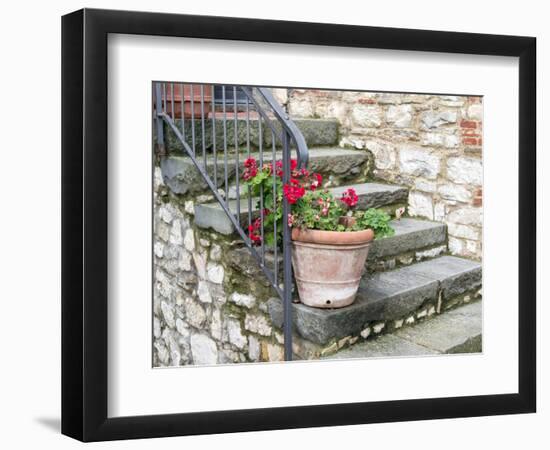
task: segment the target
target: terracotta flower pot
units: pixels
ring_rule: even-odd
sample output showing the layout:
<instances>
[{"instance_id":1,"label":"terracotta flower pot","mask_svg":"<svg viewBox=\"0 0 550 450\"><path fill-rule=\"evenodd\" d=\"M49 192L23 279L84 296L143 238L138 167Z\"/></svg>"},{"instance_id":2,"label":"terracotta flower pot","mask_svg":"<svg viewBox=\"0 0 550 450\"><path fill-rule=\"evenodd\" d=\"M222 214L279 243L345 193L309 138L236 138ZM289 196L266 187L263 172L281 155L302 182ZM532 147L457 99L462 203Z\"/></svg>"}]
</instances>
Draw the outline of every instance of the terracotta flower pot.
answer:
<instances>
[{"instance_id":1,"label":"terracotta flower pot","mask_svg":"<svg viewBox=\"0 0 550 450\"><path fill-rule=\"evenodd\" d=\"M375 238L372 230L345 232L313 230L302 230L295 227L292 231L292 264L301 302L308 306L323 308L339 308L353 304L364 268L370 242Z\"/></svg>"}]
</instances>

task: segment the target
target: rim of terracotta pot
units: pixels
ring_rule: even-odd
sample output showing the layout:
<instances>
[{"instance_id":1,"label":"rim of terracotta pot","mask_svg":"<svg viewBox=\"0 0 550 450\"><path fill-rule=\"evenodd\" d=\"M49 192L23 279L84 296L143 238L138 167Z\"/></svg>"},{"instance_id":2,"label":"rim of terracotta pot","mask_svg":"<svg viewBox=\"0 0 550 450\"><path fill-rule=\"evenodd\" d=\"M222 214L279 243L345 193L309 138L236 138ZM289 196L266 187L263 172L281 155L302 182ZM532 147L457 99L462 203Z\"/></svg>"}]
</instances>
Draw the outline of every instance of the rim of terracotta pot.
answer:
<instances>
[{"instance_id":1,"label":"rim of terracotta pot","mask_svg":"<svg viewBox=\"0 0 550 450\"><path fill-rule=\"evenodd\" d=\"M369 242L374 239L374 233L372 229L368 229L359 231L332 231L292 228L292 240L300 242L304 242L322 244L345 245L361 244Z\"/></svg>"}]
</instances>

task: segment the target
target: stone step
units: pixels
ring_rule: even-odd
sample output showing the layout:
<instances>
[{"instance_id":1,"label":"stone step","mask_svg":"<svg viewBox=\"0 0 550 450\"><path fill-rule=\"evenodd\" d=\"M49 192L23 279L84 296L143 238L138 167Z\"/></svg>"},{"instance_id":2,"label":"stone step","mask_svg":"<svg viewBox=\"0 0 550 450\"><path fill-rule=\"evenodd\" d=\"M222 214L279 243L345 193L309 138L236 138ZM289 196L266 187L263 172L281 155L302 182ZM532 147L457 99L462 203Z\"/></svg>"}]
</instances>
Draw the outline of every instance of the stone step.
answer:
<instances>
[{"instance_id":1,"label":"stone step","mask_svg":"<svg viewBox=\"0 0 550 450\"><path fill-rule=\"evenodd\" d=\"M400 205L406 203L409 191L404 187L374 183L363 183L333 188L330 189L335 197L340 197L343 192L350 187L355 189L359 199L357 208L363 209L388 205ZM396 236L391 238L396 240L398 249L404 248L408 249L412 248L415 239L421 238L423 243L430 245L442 242L439 238L445 239L445 227L441 224L442 232L437 233L430 227L419 224L415 226L409 223L409 219L402 219L401 223L396 223ZM195 224L202 228L211 228L222 234L230 234L235 231L232 223L218 202L195 205ZM241 223L245 223L248 219L248 198L240 199L240 209ZM385 256L392 253L387 245L379 245L380 240L373 244L376 253L380 253ZM258 216L257 199L252 199L251 203L254 217ZM237 201L229 201L229 207L233 213L237 214Z\"/></svg>"},{"instance_id":2,"label":"stone step","mask_svg":"<svg viewBox=\"0 0 550 450\"><path fill-rule=\"evenodd\" d=\"M301 131L309 147L336 146L338 142L339 122L335 119L304 119L292 118L293 121ZM168 152L181 152L183 147L171 129L165 124L165 144ZM237 120L237 143L242 148L246 148L247 144L246 119L241 118ZM212 119L208 118L205 122L204 134L205 148L211 151L213 142L213 128ZM229 113L226 124L226 136L228 147L233 148L235 143L234 124L233 116ZM258 121L251 118L249 132L250 144L254 149L259 147ZM216 146L218 150L223 147L223 119L219 116L215 122ZM195 119L195 145L197 149L202 149L202 124L200 119ZM192 145L192 129L191 120L186 119L184 125L187 144ZM262 136L263 145L271 147L273 138L264 125ZM179 118L175 122L179 130L183 129ZM275 121L275 128L280 130L280 125Z\"/></svg>"},{"instance_id":3,"label":"stone step","mask_svg":"<svg viewBox=\"0 0 550 450\"><path fill-rule=\"evenodd\" d=\"M338 148L310 148L308 169L312 172L317 172L323 175L324 183L329 183L334 186L365 179L368 169L368 154L362 151ZM189 157L183 156L170 155L162 159L160 164L164 182L175 194L184 194L188 192L199 193L209 193L209 189L202 176ZM224 154L217 152L217 185L220 189L224 184ZM234 178L236 167L235 155L228 154L227 171L229 181ZM208 154L206 162L206 172L213 181L214 178L215 158ZM242 173L246 153L241 151L239 159L239 172ZM281 152L276 152L276 159L282 159ZM253 152L250 156L259 159L259 154ZM203 165L202 155L198 157L199 164ZM265 157L271 159L271 152L266 152Z\"/></svg>"},{"instance_id":4,"label":"stone step","mask_svg":"<svg viewBox=\"0 0 550 450\"><path fill-rule=\"evenodd\" d=\"M456 297L466 293L477 291L481 288L481 267L480 263L452 256L443 256L431 260L417 263L392 271L369 274L363 277L355 302L348 307L337 309L322 309L312 308L299 303L293 305L294 326L299 335L312 342L323 345L342 337L359 335L364 328L373 322L384 323L404 318L429 305L440 310L455 301ZM282 327L282 303L278 298L269 299L269 309L272 320L276 326Z\"/></svg>"},{"instance_id":5,"label":"stone step","mask_svg":"<svg viewBox=\"0 0 550 450\"><path fill-rule=\"evenodd\" d=\"M446 250L446 225L441 223L409 218L402 218L399 220L392 220L391 225L395 231L394 235L390 237L373 241L369 249L367 265L374 270L394 268L396 264L395 257L398 256L402 259L408 259L410 262L436 256Z\"/></svg>"},{"instance_id":6,"label":"stone step","mask_svg":"<svg viewBox=\"0 0 550 450\"><path fill-rule=\"evenodd\" d=\"M482 349L482 302L478 301L457 308L413 326L402 328L390 334L383 335L377 338L364 341L341 350L334 354L323 357L323 359L346 359L384 357L398 357L466 353L480 353Z\"/></svg>"}]
</instances>

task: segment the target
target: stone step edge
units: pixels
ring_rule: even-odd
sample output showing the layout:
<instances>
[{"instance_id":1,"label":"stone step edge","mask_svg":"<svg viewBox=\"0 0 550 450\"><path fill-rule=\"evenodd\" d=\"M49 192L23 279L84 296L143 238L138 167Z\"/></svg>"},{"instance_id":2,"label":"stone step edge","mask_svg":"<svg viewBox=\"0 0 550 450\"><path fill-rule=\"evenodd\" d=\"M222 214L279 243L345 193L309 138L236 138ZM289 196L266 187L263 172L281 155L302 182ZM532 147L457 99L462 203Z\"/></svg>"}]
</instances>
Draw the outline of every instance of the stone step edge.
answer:
<instances>
[{"instance_id":1,"label":"stone step edge","mask_svg":"<svg viewBox=\"0 0 550 450\"><path fill-rule=\"evenodd\" d=\"M442 339L432 344L425 339L418 339L419 330L425 329L439 321L447 321L455 315L464 313L468 310L475 309L474 314L481 322L482 316L482 300L474 300L443 312L439 314L426 317L426 319L416 323L406 324L385 334L371 335L362 340L357 339L344 341L338 341L336 346L333 345L324 349L320 354L320 359L353 359L379 357L389 357L422 356L463 353L480 353L482 349L482 327L469 326L477 330L462 329L459 337L460 341L456 343L456 328L452 331L455 335L455 342L446 346ZM390 353L384 354L376 354L376 348L366 348L369 344L373 347L380 347L380 343L385 340L393 340L394 344L400 341L414 353L406 354Z\"/></svg>"},{"instance_id":2,"label":"stone step edge","mask_svg":"<svg viewBox=\"0 0 550 450\"><path fill-rule=\"evenodd\" d=\"M425 286L434 291L434 295L427 299L419 298L423 301L404 312L395 316L384 319L375 318L367 321L359 327L354 324L352 330L346 330L338 335L322 338L313 334L306 336L303 330L297 329L297 316L311 317L320 327L323 321L323 314L337 314L342 310L320 310L300 304L293 304L293 318L295 330L302 338L320 345L331 345L348 337L352 338L356 335L368 336L371 331L375 334L379 334L384 329L388 330L394 327L399 327L406 323L413 323L417 320L454 308L475 299L481 299L481 281L476 281L478 273L481 280L481 265L474 262L474 268L437 280L424 279ZM280 299L274 297L268 300L268 310L273 324L277 327L282 328L282 303ZM448 258L467 261L463 258L459 258L452 256L442 256L431 260L416 263L387 273L401 271L424 265L428 263L437 263L437 260ZM469 284L468 288L464 289L453 285L453 280L457 281L460 276L465 277ZM408 287L408 292L422 290L422 286ZM383 302L396 296L383 298L377 302ZM347 309L352 312L353 304ZM367 331L371 326L372 330Z\"/></svg>"},{"instance_id":3,"label":"stone step edge","mask_svg":"<svg viewBox=\"0 0 550 450\"><path fill-rule=\"evenodd\" d=\"M408 189L402 186L377 183L361 183L344 186L333 187L328 189L337 196L349 188L355 188L359 197L358 208L383 207L391 205L399 205L407 201L408 193ZM195 224L201 228L212 228L213 230L223 234L231 234L235 231L231 221L222 208L218 201L207 203L194 203ZM240 211L241 221L245 221L248 213L248 198L240 198ZM236 200L229 200L229 209L236 215ZM251 204L255 206L258 199L255 197L250 199ZM374 191L366 191L365 186L373 187Z\"/></svg>"}]
</instances>

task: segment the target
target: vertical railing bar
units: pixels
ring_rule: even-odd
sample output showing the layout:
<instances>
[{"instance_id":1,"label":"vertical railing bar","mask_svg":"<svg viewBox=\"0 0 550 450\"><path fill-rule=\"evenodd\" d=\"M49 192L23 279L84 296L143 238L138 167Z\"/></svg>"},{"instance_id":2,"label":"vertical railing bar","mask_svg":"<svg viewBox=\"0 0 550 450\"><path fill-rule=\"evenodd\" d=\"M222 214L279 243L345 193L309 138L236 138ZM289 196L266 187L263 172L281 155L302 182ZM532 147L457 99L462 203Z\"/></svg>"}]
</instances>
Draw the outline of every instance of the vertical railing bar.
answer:
<instances>
[{"instance_id":1,"label":"vertical railing bar","mask_svg":"<svg viewBox=\"0 0 550 450\"><path fill-rule=\"evenodd\" d=\"M274 235L273 247L274 257L274 270L273 274L276 285L278 282L278 263L277 259L278 255L277 242L277 223L276 214L278 206L277 201L277 187L276 164L276 149L275 134L272 130L272 166L273 188L273 199L272 212L275 216L273 233Z\"/></svg>"},{"instance_id":2,"label":"vertical railing bar","mask_svg":"<svg viewBox=\"0 0 550 450\"><path fill-rule=\"evenodd\" d=\"M247 158L250 158L250 114L249 101L248 96L244 96L246 97L246 128L247 150ZM248 226L252 225L251 224L252 218L252 205L251 190L249 185L247 185L247 190L248 212Z\"/></svg>"},{"instance_id":3,"label":"vertical railing bar","mask_svg":"<svg viewBox=\"0 0 550 450\"><path fill-rule=\"evenodd\" d=\"M173 121L175 119L174 100L174 83L170 83L171 99L171 117Z\"/></svg>"},{"instance_id":4,"label":"vertical railing bar","mask_svg":"<svg viewBox=\"0 0 550 450\"><path fill-rule=\"evenodd\" d=\"M264 230L264 204L263 199L264 191L263 184L260 184L260 216L261 246L262 254L261 252L262 261L262 265L265 265L265 253ZM262 119L259 115L258 119L259 135L259 163L260 171L263 167L263 147L262 124Z\"/></svg>"},{"instance_id":5,"label":"vertical railing bar","mask_svg":"<svg viewBox=\"0 0 550 450\"><path fill-rule=\"evenodd\" d=\"M196 154L196 150L195 149L196 145L195 132L195 121L194 100L194 85L190 83L190 98L191 118L191 122L192 142L192 146L193 156L197 155Z\"/></svg>"},{"instance_id":6,"label":"vertical railing bar","mask_svg":"<svg viewBox=\"0 0 550 450\"><path fill-rule=\"evenodd\" d=\"M228 199L228 184L227 161L228 163L227 156L227 122L226 99L226 87L224 84L222 87L222 96L223 118L223 124L224 156L224 178L225 196L226 202Z\"/></svg>"},{"instance_id":7,"label":"vertical railing bar","mask_svg":"<svg viewBox=\"0 0 550 450\"><path fill-rule=\"evenodd\" d=\"M288 361L292 360L292 295L291 242L291 235L290 228L288 224L288 217L291 212L290 204L287 199L283 195L283 219L282 223L283 229L283 282L284 286L283 291L283 322L284 348L285 360ZM290 174L290 152L289 135L287 131L283 130L282 136L283 164L283 186L289 182Z\"/></svg>"},{"instance_id":8,"label":"vertical railing bar","mask_svg":"<svg viewBox=\"0 0 550 450\"><path fill-rule=\"evenodd\" d=\"M236 156L235 161L235 169L236 177L235 175L236 183L236 216L240 224L240 199L239 176L239 156L238 133L238 128L237 105L237 90L236 86L233 86L233 102L234 124L234 140Z\"/></svg>"},{"instance_id":9,"label":"vertical railing bar","mask_svg":"<svg viewBox=\"0 0 550 450\"><path fill-rule=\"evenodd\" d=\"M185 142L185 121L184 117L185 113L184 108L185 104L184 91L184 84L180 83L181 104L181 119L182 135Z\"/></svg>"},{"instance_id":10,"label":"vertical railing bar","mask_svg":"<svg viewBox=\"0 0 550 450\"><path fill-rule=\"evenodd\" d=\"M212 85L212 141L213 154L214 174L214 183L217 189L218 186L217 179L217 165L216 142L216 121L215 98L215 87L216 86Z\"/></svg>"},{"instance_id":11,"label":"vertical railing bar","mask_svg":"<svg viewBox=\"0 0 550 450\"><path fill-rule=\"evenodd\" d=\"M205 169L205 171L207 166L206 153L206 143L205 139L206 137L205 132L205 128L204 105L204 85L200 84L200 95L201 99L200 103L201 109L201 121L202 143L202 150L203 160Z\"/></svg>"},{"instance_id":12,"label":"vertical railing bar","mask_svg":"<svg viewBox=\"0 0 550 450\"><path fill-rule=\"evenodd\" d=\"M165 153L164 135L163 121L159 116L162 112L162 105L161 84L157 81L155 84L155 95L156 115L155 119L156 123L157 137L157 151L160 155Z\"/></svg>"}]
</instances>

